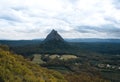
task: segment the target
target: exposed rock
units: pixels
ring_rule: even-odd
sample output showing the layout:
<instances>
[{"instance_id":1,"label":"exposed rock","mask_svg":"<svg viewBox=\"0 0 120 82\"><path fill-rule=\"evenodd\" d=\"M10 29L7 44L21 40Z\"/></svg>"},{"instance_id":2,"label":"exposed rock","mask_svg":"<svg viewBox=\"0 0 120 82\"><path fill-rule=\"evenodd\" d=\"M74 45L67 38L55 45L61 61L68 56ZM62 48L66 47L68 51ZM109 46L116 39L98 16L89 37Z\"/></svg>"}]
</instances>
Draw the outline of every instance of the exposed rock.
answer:
<instances>
[{"instance_id":1,"label":"exposed rock","mask_svg":"<svg viewBox=\"0 0 120 82\"><path fill-rule=\"evenodd\" d=\"M58 34L56 30L53 29L50 33L49 33L44 41L45 42L53 40L58 41L64 41L64 39Z\"/></svg>"}]
</instances>

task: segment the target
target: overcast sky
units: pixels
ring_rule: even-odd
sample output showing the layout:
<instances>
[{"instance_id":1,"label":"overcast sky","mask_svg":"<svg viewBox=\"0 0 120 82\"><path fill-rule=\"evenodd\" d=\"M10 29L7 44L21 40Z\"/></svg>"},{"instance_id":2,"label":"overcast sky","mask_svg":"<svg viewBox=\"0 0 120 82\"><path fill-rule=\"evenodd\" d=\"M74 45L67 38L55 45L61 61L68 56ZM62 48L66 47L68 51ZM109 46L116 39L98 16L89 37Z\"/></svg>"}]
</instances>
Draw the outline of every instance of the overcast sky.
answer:
<instances>
[{"instance_id":1,"label":"overcast sky","mask_svg":"<svg viewBox=\"0 0 120 82\"><path fill-rule=\"evenodd\" d=\"M45 38L48 33L53 29L57 30L64 38L120 38L120 0L0 0L0 39L30 39Z\"/></svg>"}]
</instances>

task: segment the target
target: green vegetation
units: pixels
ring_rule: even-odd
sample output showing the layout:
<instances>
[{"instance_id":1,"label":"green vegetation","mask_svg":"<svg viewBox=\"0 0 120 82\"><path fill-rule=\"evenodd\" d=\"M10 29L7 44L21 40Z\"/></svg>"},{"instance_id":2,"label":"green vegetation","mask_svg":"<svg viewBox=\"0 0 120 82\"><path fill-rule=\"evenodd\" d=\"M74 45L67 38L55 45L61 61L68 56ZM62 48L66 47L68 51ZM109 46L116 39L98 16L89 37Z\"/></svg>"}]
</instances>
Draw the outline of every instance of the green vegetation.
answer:
<instances>
[{"instance_id":1,"label":"green vegetation","mask_svg":"<svg viewBox=\"0 0 120 82\"><path fill-rule=\"evenodd\" d=\"M39 64L46 63L41 59L41 55L39 54L34 54L32 58L31 59L32 62L36 64Z\"/></svg>"},{"instance_id":2,"label":"green vegetation","mask_svg":"<svg viewBox=\"0 0 120 82\"><path fill-rule=\"evenodd\" d=\"M9 45L10 49L16 53L19 54L26 56L30 55L31 54L39 54L43 53L50 54L62 54L66 53L69 54L73 54L78 55L83 54L96 53L105 54L112 55L110 54L115 55L120 54L120 43L118 42L114 43L116 42L109 42L111 43L107 42L69 42L68 41L69 45L65 43L62 43L62 44L58 42L52 42L52 44L50 43L51 44L46 43L43 45L41 40L23 40L15 41L0 40L1 45L2 44Z\"/></svg>"},{"instance_id":3,"label":"green vegetation","mask_svg":"<svg viewBox=\"0 0 120 82\"><path fill-rule=\"evenodd\" d=\"M22 56L18 55L12 55L14 54L5 49L5 46L3 50L2 47L4 46L0 45L0 82L66 82L66 81L63 76L59 73L58 72L46 69L34 64L30 63L30 62L25 60Z\"/></svg>"},{"instance_id":4,"label":"green vegetation","mask_svg":"<svg viewBox=\"0 0 120 82\"><path fill-rule=\"evenodd\" d=\"M1 40L0 43L6 45L0 45L0 82L110 82L106 80L110 80L112 82L120 82L120 54L120 43L118 40L114 42L107 40L107 42L103 40L101 41L94 40L94 42L88 41L84 42L66 42L55 30L51 30L53 31L48 35L44 41L36 40L25 40L13 41ZM9 44L11 52L9 52L9 47L5 46ZM24 59L22 56L18 55L17 54L20 54L24 56ZM42 68L45 67L49 69ZM16 53L16 54L12 54L14 53L12 52ZM37 64L39 65L34 65ZM52 70L47 70L50 69ZM57 71L52 71L55 70Z\"/></svg>"},{"instance_id":5,"label":"green vegetation","mask_svg":"<svg viewBox=\"0 0 120 82\"><path fill-rule=\"evenodd\" d=\"M89 54L89 52L94 53L107 54L109 55L114 54L112 55L120 54L120 44L119 40L108 42L98 42L100 41L96 42L98 41L94 42L89 42L89 40L86 42L87 41L83 42L85 41L81 42L69 42L68 41L69 45L59 44L55 42L52 42L53 44L50 44L46 43L45 45L41 45L42 41L43 40L17 40L19 41L12 40L14 41L10 40L0 40L0 44L9 45L10 49L16 53L19 54L26 56L32 54L37 54L35 53L39 54L44 53L55 54L59 53L60 54L66 53L69 54L73 54L80 55L81 53L83 54L87 53L85 54ZM56 48L55 47L53 51L53 47L50 46L56 46L54 45L55 44L57 44L57 45ZM58 48L57 46L59 46L60 49L56 49ZM73 47L68 46L70 45Z\"/></svg>"},{"instance_id":6,"label":"green vegetation","mask_svg":"<svg viewBox=\"0 0 120 82\"><path fill-rule=\"evenodd\" d=\"M100 79L100 77L98 76L93 76L86 73L74 74L76 73L69 73L65 75L65 77L68 81L69 82L110 82L105 80L104 79Z\"/></svg>"},{"instance_id":7,"label":"green vegetation","mask_svg":"<svg viewBox=\"0 0 120 82\"><path fill-rule=\"evenodd\" d=\"M76 74L78 75L79 74L81 78L82 75L87 77L88 75L92 79L100 77L102 77L98 79L102 79L102 78L110 80L112 82L118 82L120 81L119 76L120 78L119 61L120 60L116 61L118 60L113 61L115 60L113 59L119 59L119 57L120 56L114 56L110 55L108 58L107 55L105 55L94 53L90 53L89 55L85 55L85 54L77 57L77 59L75 58L76 59L71 59L63 60L59 59L64 55L59 55L55 54L55 55L42 54L42 55L41 59L46 62L44 64L40 64L41 66L46 67L50 69L56 70L62 73L63 73L67 74L65 73L71 74L71 72L76 75ZM79 76L77 77L75 76L74 78L79 78ZM68 56L70 55L66 55L65 57L66 59L66 56L70 57ZM85 75L83 74L84 72L85 74ZM111 77L112 75L112 79ZM81 79L83 79L82 77ZM105 70L107 71L104 71ZM118 72L115 72L116 71Z\"/></svg>"},{"instance_id":8,"label":"green vegetation","mask_svg":"<svg viewBox=\"0 0 120 82\"><path fill-rule=\"evenodd\" d=\"M79 72L81 73L74 73L70 71L66 72L65 74L65 71L63 75L60 73L56 71L46 69L46 68L41 67L38 65L31 63L31 61L25 60L22 56L15 54L14 54L7 49L10 49L6 46L4 46L0 45L0 82L110 82L108 81L107 81L98 76L94 76L86 72L85 73ZM59 63L63 60L58 60L54 59L56 60L50 60L50 62L49 63L61 65ZM62 70L68 70L65 68L66 69L62 69L62 66L61 69ZM67 60L65 63L64 61L64 63L68 64ZM74 61L70 60L68 60L72 62ZM62 61L61 63L63 63Z\"/></svg>"}]
</instances>

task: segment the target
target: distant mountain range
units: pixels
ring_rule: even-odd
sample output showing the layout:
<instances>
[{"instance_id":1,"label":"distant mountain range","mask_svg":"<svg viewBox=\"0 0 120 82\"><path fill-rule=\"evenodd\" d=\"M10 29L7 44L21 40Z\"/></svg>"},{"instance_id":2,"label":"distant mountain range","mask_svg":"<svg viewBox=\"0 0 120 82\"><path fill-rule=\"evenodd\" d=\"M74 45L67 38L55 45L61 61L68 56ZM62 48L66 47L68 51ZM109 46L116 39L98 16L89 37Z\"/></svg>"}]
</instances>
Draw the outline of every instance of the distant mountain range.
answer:
<instances>
[{"instance_id":1,"label":"distant mountain range","mask_svg":"<svg viewBox=\"0 0 120 82\"><path fill-rule=\"evenodd\" d=\"M11 46L21 46L26 45L37 44L41 43L44 39L35 39L31 40L0 40L0 44L5 44ZM76 43L80 42L91 43L99 43L97 42L102 43L120 43L120 39L104 39L90 38L86 38L82 39L80 38L78 39L64 39L64 41L69 42L78 42Z\"/></svg>"},{"instance_id":2,"label":"distant mountain range","mask_svg":"<svg viewBox=\"0 0 120 82\"><path fill-rule=\"evenodd\" d=\"M107 39L95 38L77 38L71 39L73 38L65 39L67 38L63 39L68 42L106 42L110 43L108 42L115 43L113 42L117 43L120 43L120 39ZM35 40L43 41L45 39L32 39Z\"/></svg>"},{"instance_id":3,"label":"distant mountain range","mask_svg":"<svg viewBox=\"0 0 120 82\"><path fill-rule=\"evenodd\" d=\"M70 39L64 39L65 41L70 42L115 42L120 43L120 39L105 39L91 38L80 38L74 39L68 38ZM43 37L42 39L38 39L28 40L0 40L0 42L32 42L33 41L38 42L39 41L40 42L44 40Z\"/></svg>"},{"instance_id":4,"label":"distant mountain range","mask_svg":"<svg viewBox=\"0 0 120 82\"><path fill-rule=\"evenodd\" d=\"M66 41L71 42L111 42L120 43L120 39L104 39L92 38L82 38L84 39L80 38L78 39L65 39Z\"/></svg>"}]
</instances>

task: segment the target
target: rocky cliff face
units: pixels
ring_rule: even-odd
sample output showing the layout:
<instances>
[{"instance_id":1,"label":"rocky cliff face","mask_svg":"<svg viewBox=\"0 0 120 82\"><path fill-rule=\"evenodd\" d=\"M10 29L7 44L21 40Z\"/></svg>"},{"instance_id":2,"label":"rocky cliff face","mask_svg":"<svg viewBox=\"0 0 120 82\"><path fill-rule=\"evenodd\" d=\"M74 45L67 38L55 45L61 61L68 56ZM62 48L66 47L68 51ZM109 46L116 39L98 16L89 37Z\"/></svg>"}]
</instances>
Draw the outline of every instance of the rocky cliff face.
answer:
<instances>
[{"instance_id":1,"label":"rocky cliff face","mask_svg":"<svg viewBox=\"0 0 120 82\"><path fill-rule=\"evenodd\" d=\"M51 41L61 41L61 42L65 40L58 34L56 30L53 29L50 33L49 33L44 41L44 42Z\"/></svg>"}]
</instances>

